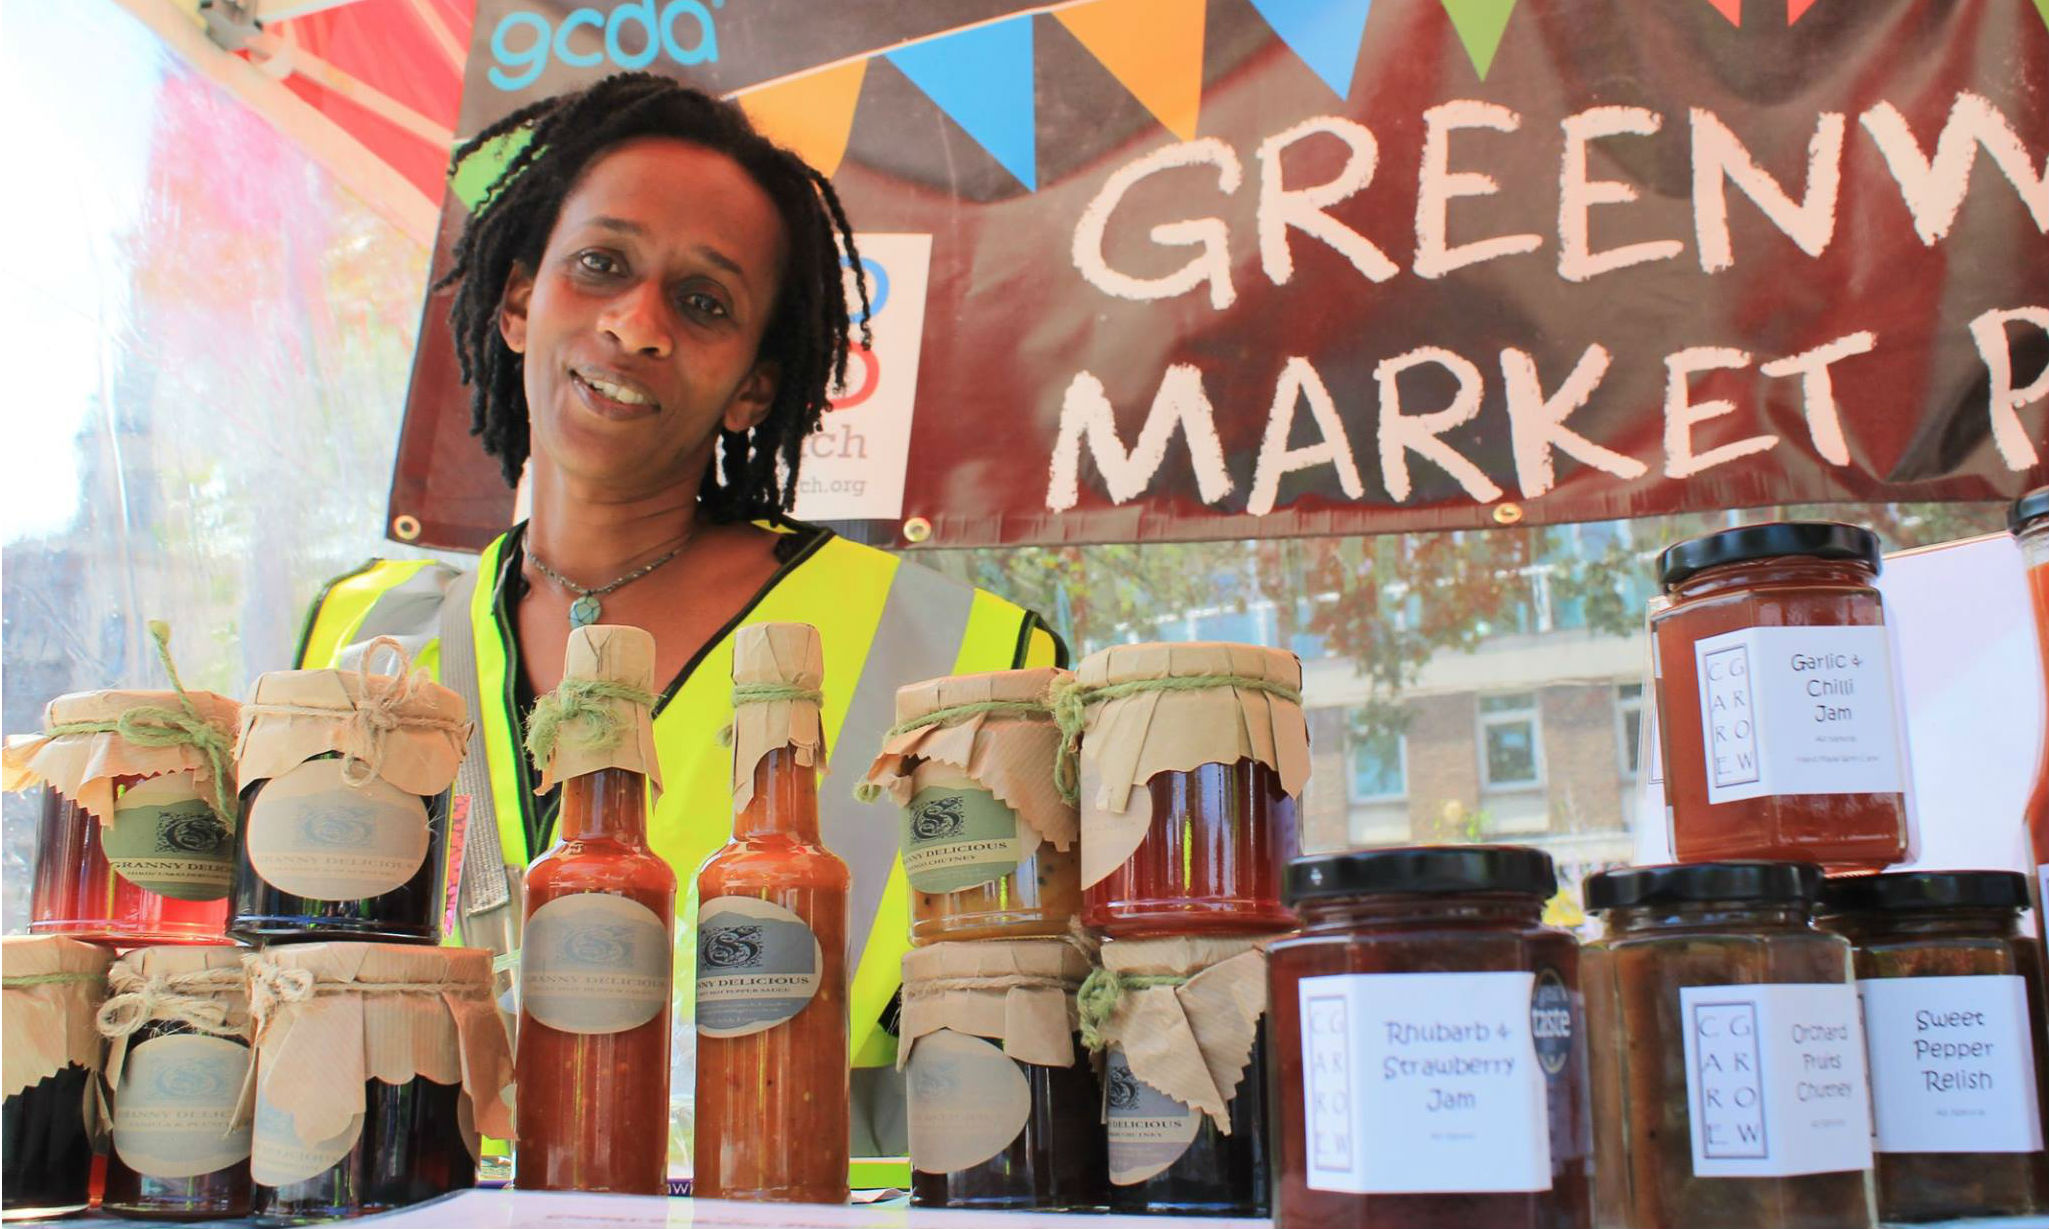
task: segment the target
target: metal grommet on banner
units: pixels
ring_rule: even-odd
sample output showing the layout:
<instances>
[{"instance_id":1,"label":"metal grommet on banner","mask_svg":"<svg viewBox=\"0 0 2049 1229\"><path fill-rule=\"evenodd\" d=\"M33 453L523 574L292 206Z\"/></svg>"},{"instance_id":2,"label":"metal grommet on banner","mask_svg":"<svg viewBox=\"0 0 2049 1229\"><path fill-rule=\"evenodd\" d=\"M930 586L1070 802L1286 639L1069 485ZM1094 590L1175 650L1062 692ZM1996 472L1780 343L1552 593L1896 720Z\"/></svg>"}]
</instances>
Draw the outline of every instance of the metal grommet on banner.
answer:
<instances>
[{"instance_id":1,"label":"metal grommet on banner","mask_svg":"<svg viewBox=\"0 0 2049 1229\"><path fill-rule=\"evenodd\" d=\"M932 535L933 527L929 519L921 516L913 516L904 522L901 530L903 538L908 542L915 545L927 541Z\"/></svg>"},{"instance_id":2,"label":"metal grommet on banner","mask_svg":"<svg viewBox=\"0 0 2049 1229\"><path fill-rule=\"evenodd\" d=\"M1506 526L1516 524L1522 521L1524 517L1524 510L1518 503L1506 502L1495 506L1492 512L1493 519L1497 524Z\"/></svg>"},{"instance_id":3,"label":"metal grommet on banner","mask_svg":"<svg viewBox=\"0 0 2049 1229\"><path fill-rule=\"evenodd\" d=\"M422 534L422 525L418 518L410 514L400 514L392 519L392 533L397 539L407 542L416 541Z\"/></svg>"}]
</instances>

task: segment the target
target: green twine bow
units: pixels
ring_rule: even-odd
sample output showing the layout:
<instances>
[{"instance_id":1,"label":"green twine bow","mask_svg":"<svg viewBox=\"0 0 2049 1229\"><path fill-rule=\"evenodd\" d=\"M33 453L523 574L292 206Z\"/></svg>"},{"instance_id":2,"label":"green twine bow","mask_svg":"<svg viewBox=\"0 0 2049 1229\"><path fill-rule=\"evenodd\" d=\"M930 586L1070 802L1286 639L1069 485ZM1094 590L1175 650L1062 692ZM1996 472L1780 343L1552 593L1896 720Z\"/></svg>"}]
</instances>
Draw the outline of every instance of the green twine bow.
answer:
<instances>
[{"instance_id":1,"label":"green twine bow","mask_svg":"<svg viewBox=\"0 0 2049 1229\"><path fill-rule=\"evenodd\" d=\"M608 702L622 701L651 709L657 699L652 693L632 685L600 679L566 678L555 690L541 697L531 711L524 745L536 764L545 765L552 757L566 725L575 725L579 732L573 736L576 745L585 750L614 746L623 733L624 723Z\"/></svg>"},{"instance_id":2,"label":"green twine bow","mask_svg":"<svg viewBox=\"0 0 2049 1229\"><path fill-rule=\"evenodd\" d=\"M1186 984L1190 978L1182 975L1144 974L1121 975L1106 967L1098 967L1090 972L1077 993L1077 1008L1083 1045L1092 1052L1103 1050L1109 1043L1104 1031L1120 1001L1127 992Z\"/></svg>"},{"instance_id":3,"label":"green twine bow","mask_svg":"<svg viewBox=\"0 0 2049 1229\"><path fill-rule=\"evenodd\" d=\"M101 974L78 972L57 973L0 977L0 989L30 988L47 985L77 984L104 980Z\"/></svg>"},{"instance_id":4,"label":"green twine bow","mask_svg":"<svg viewBox=\"0 0 2049 1229\"><path fill-rule=\"evenodd\" d=\"M1081 739L1089 706L1146 692L1182 692L1225 689L1261 692L1299 705L1302 699L1300 689L1259 677L1230 674L1209 674L1133 680L1091 687L1072 677L1056 679L1049 690L1047 703L1063 736L1054 767L1054 778L1063 800L1072 805L1079 801L1078 771Z\"/></svg>"},{"instance_id":5,"label":"green twine bow","mask_svg":"<svg viewBox=\"0 0 2049 1229\"><path fill-rule=\"evenodd\" d=\"M949 724L979 716L997 715L1024 718L1039 718L1051 716L1052 710L1046 701L1035 700L1019 701L987 700L940 708L920 716L897 723L886 732L885 741L920 729ZM882 786L871 782L861 782L853 791L858 802L871 803L879 801L884 791Z\"/></svg>"},{"instance_id":6,"label":"green twine bow","mask_svg":"<svg viewBox=\"0 0 2049 1229\"><path fill-rule=\"evenodd\" d=\"M783 702L805 702L821 704L824 692L781 683L739 683L734 686L731 702L735 709L749 705ZM720 730L718 740L721 746L732 747L734 738L733 726L729 723Z\"/></svg>"},{"instance_id":7,"label":"green twine bow","mask_svg":"<svg viewBox=\"0 0 2049 1229\"><path fill-rule=\"evenodd\" d=\"M234 825L237 809L231 785L232 748L229 737L202 716L182 684L168 648L169 628L162 620L152 620L146 625L183 711L154 706L130 707L116 720L67 722L49 726L44 733L51 736L112 733L135 745L145 747L191 746L207 756L214 796L210 804L223 822Z\"/></svg>"}]
</instances>

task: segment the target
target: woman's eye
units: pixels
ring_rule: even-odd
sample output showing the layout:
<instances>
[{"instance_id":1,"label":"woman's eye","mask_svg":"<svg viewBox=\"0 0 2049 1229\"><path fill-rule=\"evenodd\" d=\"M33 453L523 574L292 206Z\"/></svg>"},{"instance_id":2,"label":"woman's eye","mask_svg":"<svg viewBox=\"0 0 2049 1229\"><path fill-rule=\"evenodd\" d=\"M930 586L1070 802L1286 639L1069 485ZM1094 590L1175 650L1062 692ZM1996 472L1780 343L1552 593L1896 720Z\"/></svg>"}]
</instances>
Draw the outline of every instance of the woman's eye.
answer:
<instances>
[{"instance_id":1,"label":"woman's eye","mask_svg":"<svg viewBox=\"0 0 2049 1229\"><path fill-rule=\"evenodd\" d=\"M724 318L729 314L723 302L711 294L703 292L689 292L682 296L683 303L690 311L710 318Z\"/></svg>"},{"instance_id":2,"label":"woman's eye","mask_svg":"<svg viewBox=\"0 0 2049 1229\"><path fill-rule=\"evenodd\" d=\"M577 262L580 268L588 272L608 275L618 271L617 261L603 252L588 251L577 255Z\"/></svg>"}]
</instances>

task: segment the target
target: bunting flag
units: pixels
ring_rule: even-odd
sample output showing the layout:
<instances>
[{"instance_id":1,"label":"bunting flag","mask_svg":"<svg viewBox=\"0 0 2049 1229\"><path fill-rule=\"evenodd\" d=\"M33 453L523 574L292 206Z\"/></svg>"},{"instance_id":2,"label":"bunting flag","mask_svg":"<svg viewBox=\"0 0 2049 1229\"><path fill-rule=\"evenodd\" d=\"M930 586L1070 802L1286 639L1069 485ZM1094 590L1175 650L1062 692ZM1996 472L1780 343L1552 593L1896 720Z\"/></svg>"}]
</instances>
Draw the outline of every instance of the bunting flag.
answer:
<instances>
[{"instance_id":1,"label":"bunting flag","mask_svg":"<svg viewBox=\"0 0 2049 1229\"><path fill-rule=\"evenodd\" d=\"M1708 0L1731 24L1740 27L1741 23L1742 0Z\"/></svg>"},{"instance_id":2,"label":"bunting flag","mask_svg":"<svg viewBox=\"0 0 2049 1229\"><path fill-rule=\"evenodd\" d=\"M1036 137L1032 16L1028 14L985 25L975 26L889 52L885 57L1029 190L1036 190Z\"/></svg>"},{"instance_id":3,"label":"bunting flag","mask_svg":"<svg viewBox=\"0 0 2049 1229\"><path fill-rule=\"evenodd\" d=\"M468 210L475 212L512 159L529 143L532 133L530 128L523 127L504 134L484 144L456 166L450 180L450 189Z\"/></svg>"},{"instance_id":4,"label":"bunting flag","mask_svg":"<svg viewBox=\"0 0 2049 1229\"><path fill-rule=\"evenodd\" d=\"M1516 0L1442 0L1443 5L1480 78L1486 80L1492 61L1501 43Z\"/></svg>"},{"instance_id":5,"label":"bunting flag","mask_svg":"<svg viewBox=\"0 0 2049 1229\"><path fill-rule=\"evenodd\" d=\"M1348 98L1372 0L1250 0L1268 26L1341 98Z\"/></svg>"},{"instance_id":6,"label":"bunting flag","mask_svg":"<svg viewBox=\"0 0 2049 1229\"><path fill-rule=\"evenodd\" d=\"M825 176L833 176L844 156L868 62L864 58L738 94L735 99L756 127L770 139L790 149Z\"/></svg>"},{"instance_id":7,"label":"bunting flag","mask_svg":"<svg viewBox=\"0 0 2049 1229\"><path fill-rule=\"evenodd\" d=\"M1172 133L1183 140L1193 140L1197 131L1202 85L1204 33L1207 0L1096 0L1092 3L1057 11L1054 16L1111 74Z\"/></svg>"},{"instance_id":8,"label":"bunting flag","mask_svg":"<svg viewBox=\"0 0 2049 1229\"><path fill-rule=\"evenodd\" d=\"M1816 4L1819 0L1787 0L1787 22L1789 26L1795 23L1811 8Z\"/></svg>"},{"instance_id":9,"label":"bunting flag","mask_svg":"<svg viewBox=\"0 0 2049 1229\"><path fill-rule=\"evenodd\" d=\"M2049 26L2049 0L2034 0L2035 7L2037 8L2043 19L2045 26Z\"/></svg>"}]
</instances>

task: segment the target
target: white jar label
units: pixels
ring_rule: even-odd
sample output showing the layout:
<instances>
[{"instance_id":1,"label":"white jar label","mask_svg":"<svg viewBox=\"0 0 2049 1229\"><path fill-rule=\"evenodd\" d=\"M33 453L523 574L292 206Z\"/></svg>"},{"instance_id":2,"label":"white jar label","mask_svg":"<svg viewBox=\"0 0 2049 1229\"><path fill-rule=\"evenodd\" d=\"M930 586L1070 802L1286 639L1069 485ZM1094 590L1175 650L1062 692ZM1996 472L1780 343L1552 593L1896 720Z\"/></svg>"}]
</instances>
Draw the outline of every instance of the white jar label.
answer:
<instances>
[{"instance_id":1,"label":"white jar label","mask_svg":"<svg viewBox=\"0 0 2049 1229\"><path fill-rule=\"evenodd\" d=\"M1876 1150L1883 1153L2024 1153L2043 1150L2026 983L2018 975L1875 978L1860 984L1869 1057Z\"/></svg>"},{"instance_id":2,"label":"white jar label","mask_svg":"<svg viewBox=\"0 0 2049 1229\"><path fill-rule=\"evenodd\" d=\"M1693 646L1701 703L1708 800L1713 805L1771 795L1897 793L1904 792L1899 723L1887 633L1885 627L1754 627L1702 639Z\"/></svg>"},{"instance_id":3,"label":"white jar label","mask_svg":"<svg viewBox=\"0 0 2049 1229\"><path fill-rule=\"evenodd\" d=\"M620 1033L652 1021L670 1002L673 966L670 934L658 915L645 905L622 896L591 892L560 897L539 906L528 920L522 936L519 999L522 1009L540 1024L564 1032L587 1035Z\"/></svg>"},{"instance_id":4,"label":"white jar label","mask_svg":"<svg viewBox=\"0 0 2049 1229\"><path fill-rule=\"evenodd\" d=\"M1305 978L1298 983L1305 1074L1306 1184L1313 1189L1369 1194L1531 1192L1551 1189L1552 1163L1544 1056L1533 1036L1535 975L1524 971L1473 973L1350 974Z\"/></svg>"},{"instance_id":5,"label":"white jar label","mask_svg":"<svg viewBox=\"0 0 2049 1229\"><path fill-rule=\"evenodd\" d=\"M918 1171L947 1175L981 1165L1009 1148L1026 1126L1032 1108L1029 1084L1017 1063L993 1043L971 1035L941 1029L916 1039L906 1066L907 1118L911 1164Z\"/></svg>"},{"instance_id":6,"label":"white jar label","mask_svg":"<svg viewBox=\"0 0 2049 1229\"><path fill-rule=\"evenodd\" d=\"M150 892L182 901L222 900L229 893L234 861L233 830L198 793L191 772L174 772L152 777L120 792L115 801L112 823L102 830L102 843L109 865L120 877Z\"/></svg>"},{"instance_id":7,"label":"white jar label","mask_svg":"<svg viewBox=\"0 0 2049 1229\"><path fill-rule=\"evenodd\" d=\"M1107 1055L1104 1077L1109 1176L1114 1185L1136 1185L1165 1171L1181 1159L1203 1125L1206 1115L1165 1095L1132 1072L1122 1049L1112 1048Z\"/></svg>"},{"instance_id":8,"label":"white jar label","mask_svg":"<svg viewBox=\"0 0 2049 1229\"><path fill-rule=\"evenodd\" d=\"M248 812L247 854L252 868L266 882L283 891L310 900L351 901L375 898L405 885L419 870L430 852L429 819L425 801L375 776L358 788L343 781L344 760L333 758L308 760L263 784Z\"/></svg>"},{"instance_id":9,"label":"white jar label","mask_svg":"<svg viewBox=\"0 0 2049 1229\"><path fill-rule=\"evenodd\" d=\"M1016 813L987 790L934 786L920 791L902 811L901 855L909 886L922 893L951 893L991 883L1014 872L1024 857Z\"/></svg>"},{"instance_id":10,"label":"white jar label","mask_svg":"<svg viewBox=\"0 0 2049 1229\"><path fill-rule=\"evenodd\" d=\"M1746 984L1680 988L1680 1003L1694 1174L1703 1177L1779 1177L1869 1169L1872 1164L1870 1111L1861 1016L1853 984Z\"/></svg>"},{"instance_id":11,"label":"white jar label","mask_svg":"<svg viewBox=\"0 0 2049 1229\"><path fill-rule=\"evenodd\" d=\"M251 1126L232 1124L250 1060L250 1047L223 1038L190 1033L154 1037L128 1050L113 1102L112 1145L127 1168L151 1178L180 1179L210 1174L240 1163L251 1155Z\"/></svg>"},{"instance_id":12,"label":"white jar label","mask_svg":"<svg viewBox=\"0 0 2049 1229\"><path fill-rule=\"evenodd\" d=\"M812 1000L822 982L822 949L815 935L802 918L782 907L753 897L725 896L706 901L700 906L696 978L696 1024L699 1034L716 1037L738 1037L766 1031L798 1015Z\"/></svg>"},{"instance_id":13,"label":"white jar label","mask_svg":"<svg viewBox=\"0 0 2049 1229\"><path fill-rule=\"evenodd\" d=\"M345 1159L358 1143L364 1126L363 1114L354 1115L339 1134L326 1140L309 1143L300 1138L294 1118L274 1105L264 1094L260 1085L255 1098L251 1155L251 1177L255 1183L278 1188L318 1176Z\"/></svg>"}]
</instances>

